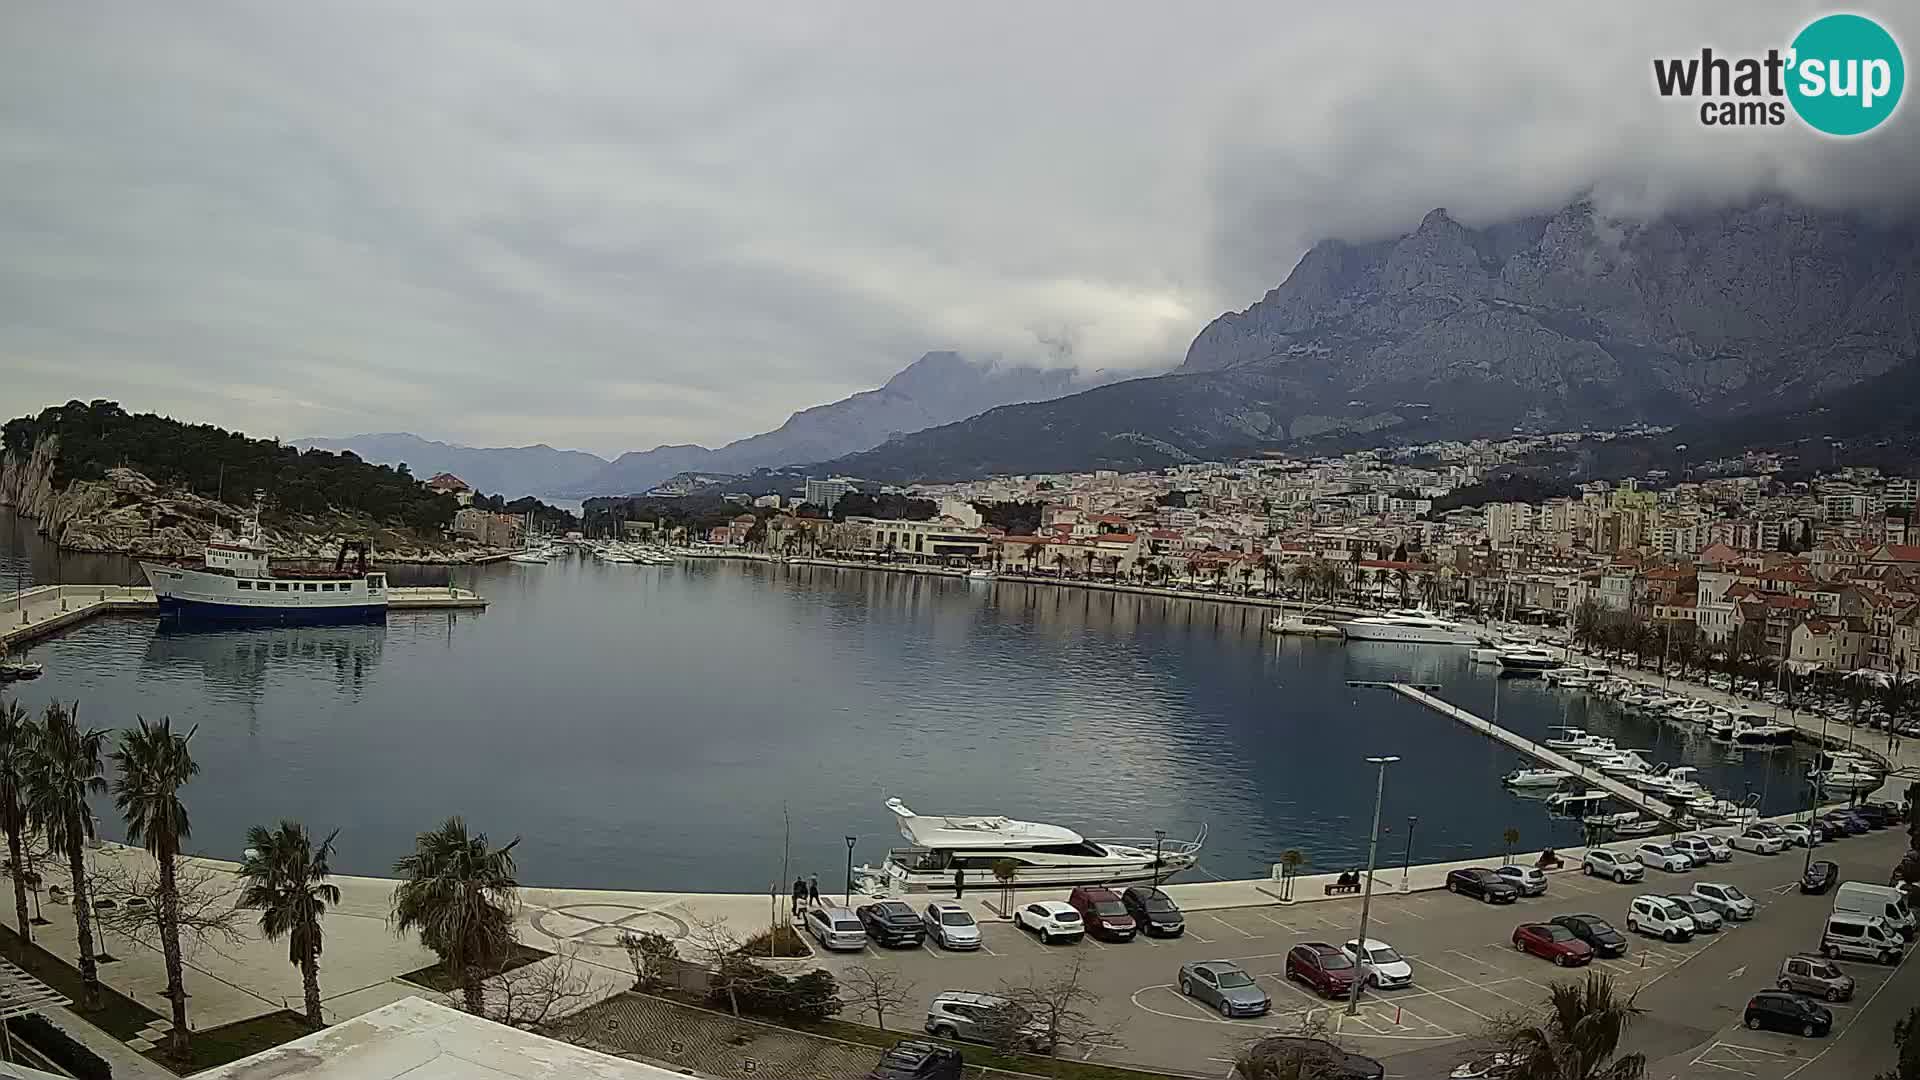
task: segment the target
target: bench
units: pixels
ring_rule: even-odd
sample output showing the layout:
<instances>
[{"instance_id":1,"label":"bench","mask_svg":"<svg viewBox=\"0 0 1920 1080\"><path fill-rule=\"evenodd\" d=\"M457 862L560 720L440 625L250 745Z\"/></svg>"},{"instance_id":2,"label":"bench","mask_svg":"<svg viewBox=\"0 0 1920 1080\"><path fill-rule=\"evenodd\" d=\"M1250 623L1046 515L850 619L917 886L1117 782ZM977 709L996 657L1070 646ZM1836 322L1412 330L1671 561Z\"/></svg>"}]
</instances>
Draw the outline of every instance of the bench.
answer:
<instances>
[{"instance_id":1,"label":"bench","mask_svg":"<svg viewBox=\"0 0 1920 1080\"><path fill-rule=\"evenodd\" d=\"M1324 886L1325 895L1357 894L1361 891L1361 887L1358 883L1346 885L1334 884L1328 884Z\"/></svg>"}]
</instances>

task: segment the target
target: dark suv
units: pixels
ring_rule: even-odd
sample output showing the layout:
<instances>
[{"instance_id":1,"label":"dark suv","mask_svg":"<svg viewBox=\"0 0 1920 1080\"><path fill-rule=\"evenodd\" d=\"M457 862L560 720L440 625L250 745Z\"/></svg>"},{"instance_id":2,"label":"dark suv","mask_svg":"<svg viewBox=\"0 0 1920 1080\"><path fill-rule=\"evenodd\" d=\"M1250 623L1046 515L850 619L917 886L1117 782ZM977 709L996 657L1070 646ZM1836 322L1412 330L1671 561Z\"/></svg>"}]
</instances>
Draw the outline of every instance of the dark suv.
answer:
<instances>
[{"instance_id":1,"label":"dark suv","mask_svg":"<svg viewBox=\"0 0 1920 1080\"><path fill-rule=\"evenodd\" d=\"M1322 995L1331 998L1340 998L1350 994L1357 970L1353 960L1342 951L1327 943L1310 942L1294 947L1287 955L1284 968L1286 978L1301 982Z\"/></svg>"},{"instance_id":2,"label":"dark suv","mask_svg":"<svg viewBox=\"0 0 1920 1080\"><path fill-rule=\"evenodd\" d=\"M1768 1029L1796 1033L1808 1037L1824 1036L1831 1030L1833 1015L1830 1010L1796 994L1780 991L1769 990L1756 993L1747 1003L1744 1013L1744 1024L1752 1030Z\"/></svg>"},{"instance_id":3,"label":"dark suv","mask_svg":"<svg viewBox=\"0 0 1920 1080\"><path fill-rule=\"evenodd\" d=\"M1067 901L1080 915L1088 933L1095 937L1113 941L1130 941L1138 930L1138 925L1118 895L1112 889L1102 886L1078 886L1073 889Z\"/></svg>"},{"instance_id":4,"label":"dark suv","mask_svg":"<svg viewBox=\"0 0 1920 1080\"><path fill-rule=\"evenodd\" d=\"M1596 915L1580 913L1556 916L1549 921L1572 932L1576 938L1590 946L1599 957L1620 957L1628 951L1629 942L1605 920Z\"/></svg>"},{"instance_id":5,"label":"dark suv","mask_svg":"<svg viewBox=\"0 0 1920 1080\"><path fill-rule=\"evenodd\" d=\"M884 1053L880 1060L868 1074L868 1080L960 1080L963 1070L962 1056L957 1049L921 1040L908 1040L898 1043Z\"/></svg>"},{"instance_id":6,"label":"dark suv","mask_svg":"<svg viewBox=\"0 0 1920 1080\"><path fill-rule=\"evenodd\" d=\"M1183 914L1174 902L1159 888L1147 886L1131 886L1121 894L1122 902L1144 934L1151 936L1177 937L1183 935L1185 927Z\"/></svg>"},{"instance_id":7,"label":"dark suv","mask_svg":"<svg viewBox=\"0 0 1920 1080\"><path fill-rule=\"evenodd\" d=\"M920 947L925 937L925 928L922 919L909 904L898 901L883 901L857 908L855 913L871 942L886 946Z\"/></svg>"}]
</instances>

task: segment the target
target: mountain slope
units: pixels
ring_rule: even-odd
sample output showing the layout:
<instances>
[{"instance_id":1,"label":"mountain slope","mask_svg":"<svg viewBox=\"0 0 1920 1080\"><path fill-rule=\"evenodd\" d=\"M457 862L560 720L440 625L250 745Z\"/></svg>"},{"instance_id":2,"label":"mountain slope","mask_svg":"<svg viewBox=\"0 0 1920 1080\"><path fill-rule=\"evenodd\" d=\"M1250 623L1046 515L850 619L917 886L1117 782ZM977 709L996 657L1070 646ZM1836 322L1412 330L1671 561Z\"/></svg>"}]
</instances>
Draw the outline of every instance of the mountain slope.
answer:
<instances>
[{"instance_id":1,"label":"mountain slope","mask_svg":"<svg viewBox=\"0 0 1920 1080\"><path fill-rule=\"evenodd\" d=\"M389 465L407 464L412 475L424 480L442 472L451 472L482 493L502 495L510 500L527 495L548 495L569 491L608 464L604 459L584 451L556 449L544 444L522 447L478 448L427 440L409 433L381 433L332 438L294 439L291 446L353 452L365 461Z\"/></svg>"},{"instance_id":2,"label":"mountain slope","mask_svg":"<svg viewBox=\"0 0 1920 1080\"><path fill-rule=\"evenodd\" d=\"M683 471L739 473L761 468L824 460L872 448L894 437L959 420L1003 404L1051 399L1105 380L1105 375L1078 376L1070 369L1051 370L970 359L953 352L931 352L899 372L880 388L794 413L779 429L735 441L715 450L689 445L664 446L625 454L578 485L579 494L626 494L642 492Z\"/></svg>"},{"instance_id":3,"label":"mountain slope","mask_svg":"<svg viewBox=\"0 0 1920 1080\"><path fill-rule=\"evenodd\" d=\"M1553 428L1720 419L1806 401L1881 376L1920 352L1920 232L1770 200L1734 209L1676 215L1648 222L1611 222L1582 201L1557 212L1472 230L1436 209L1406 236L1368 243L1322 242L1304 256L1285 282L1245 311L1221 315L1198 334L1177 372L1032 405L998 410L830 463L849 474L889 481L949 479L994 472L1138 467L1326 436L1367 433L1378 439L1476 436L1520 427Z\"/></svg>"}]
</instances>

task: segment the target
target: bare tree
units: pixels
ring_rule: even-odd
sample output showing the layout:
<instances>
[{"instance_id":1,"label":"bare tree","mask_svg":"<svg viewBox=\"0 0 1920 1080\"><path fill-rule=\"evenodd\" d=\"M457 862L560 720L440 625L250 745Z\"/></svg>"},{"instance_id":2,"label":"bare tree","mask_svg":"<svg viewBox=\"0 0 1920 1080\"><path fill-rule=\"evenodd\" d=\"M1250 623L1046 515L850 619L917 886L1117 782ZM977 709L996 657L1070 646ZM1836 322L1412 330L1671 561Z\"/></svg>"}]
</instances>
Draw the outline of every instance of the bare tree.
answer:
<instances>
[{"instance_id":1,"label":"bare tree","mask_svg":"<svg viewBox=\"0 0 1920 1080\"><path fill-rule=\"evenodd\" d=\"M634 989L642 991L658 990L670 983L677 983L677 949L674 941L663 934L651 931L642 933L629 932L622 935L621 944L627 954L635 976Z\"/></svg>"},{"instance_id":2,"label":"bare tree","mask_svg":"<svg viewBox=\"0 0 1920 1080\"><path fill-rule=\"evenodd\" d=\"M990 1025L997 1043L1008 1050L1030 1042L1047 1055L1056 1057L1062 1047L1119 1046L1118 1029L1102 1025L1087 1010L1099 1000L1098 994L1087 986L1083 959L1076 956L1065 970L1045 977L1030 971L1025 979L1001 983L1003 995L1013 1007L1004 1018ZM1024 1021L1012 1022L1024 1014Z\"/></svg>"},{"instance_id":3,"label":"bare tree","mask_svg":"<svg viewBox=\"0 0 1920 1080\"><path fill-rule=\"evenodd\" d=\"M917 984L904 978L896 971L861 964L840 972L840 996L844 1004L858 1012L871 1012L875 1017L877 1027L885 1031L885 1015L890 1012L897 1013L904 1008Z\"/></svg>"},{"instance_id":4,"label":"bare tree","mask_svg":"<svg viewBox=\"0 0 1920 1080\"><path fill-rule=\"evenodd\" d=\"M113 933L159 950L161 946L161 875L158 865L132 851L119 857L97 859L89 879L96 921L104 936ZM182 951L189 954L203 946L225 956L224 947L235 947L245 941L251 913L236 907L238 881L188 857L178 862L175 878L178 930Z\"/></svg>"},{"instance_id":5,"label":"bare tree","mask_svg":"<svg viewBox=\"0 0 1920 1080\"><path fill-rule=\"evenodd\" d=\"M773 989L777 974L743 957L743 940L727 925L725 917L711 918L692 917L687 944L710 972L718 987L724 990L732 1016L740 1018L740 994Z\"/></svg>"},{"instance_id":6,"label":"bare tree","mask_svg":"<svg viewBox=\"0 0 1920 1080\"><path fill-rule=\"evenodd\" d=\"M534 963L518 967L487 981L485 1014L488 1019L514 1027L545 1033L554 1023L591 1002L595 996L592 980L580 970L576 949L569 949ZM458 1007L462 995L456 992L448 994L449 1003Z\"/></svg>"}]
</instances>

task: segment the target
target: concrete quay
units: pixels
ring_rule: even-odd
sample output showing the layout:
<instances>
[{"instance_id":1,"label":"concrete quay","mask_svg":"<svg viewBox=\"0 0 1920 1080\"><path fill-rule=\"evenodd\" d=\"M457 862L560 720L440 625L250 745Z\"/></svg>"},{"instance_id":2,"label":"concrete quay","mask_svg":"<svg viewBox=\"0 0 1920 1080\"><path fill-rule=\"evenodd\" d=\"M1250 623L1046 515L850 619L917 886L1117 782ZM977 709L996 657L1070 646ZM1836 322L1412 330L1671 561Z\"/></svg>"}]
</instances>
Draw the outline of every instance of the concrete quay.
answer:
<instances>
[{"instance_id":1,"label":"concrete quay","mask_svg":"<svg viewBox=\"0 0 1920 1080\"><path fill-rule=\"evenodd\" d=\"M43 585L0 596L0 647L11 648L102 614L154 614L160 609L152 588L145 586L77 584ZM472 591L451 587L393 587L388 590L390 611L486 608L489 600Z\"/></svg>"}]
</instances>

